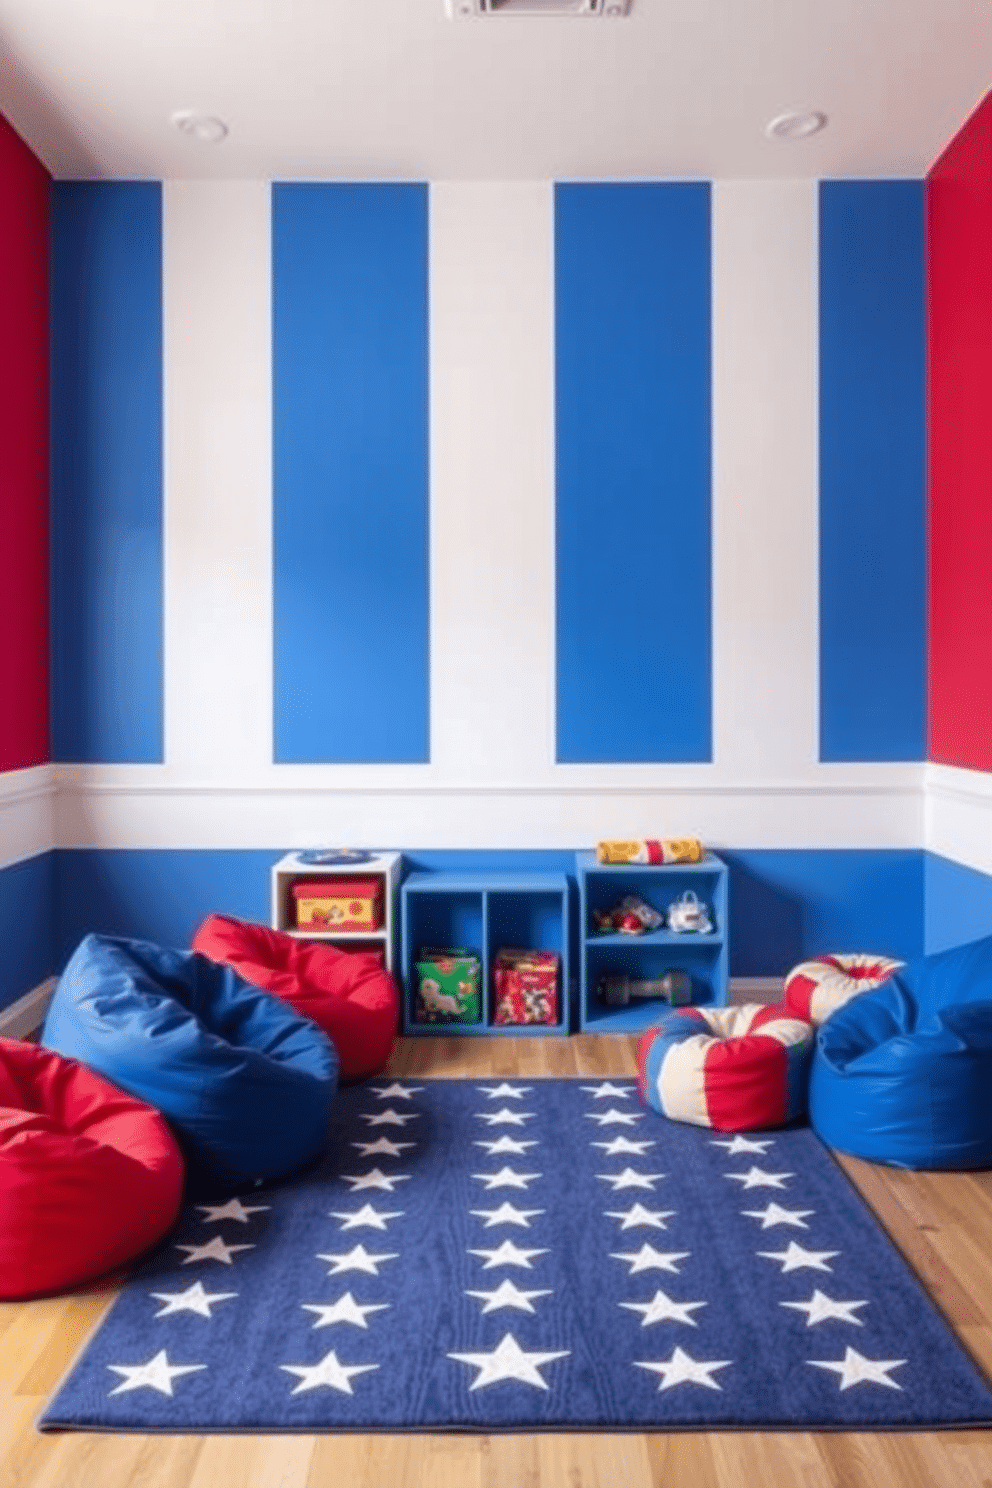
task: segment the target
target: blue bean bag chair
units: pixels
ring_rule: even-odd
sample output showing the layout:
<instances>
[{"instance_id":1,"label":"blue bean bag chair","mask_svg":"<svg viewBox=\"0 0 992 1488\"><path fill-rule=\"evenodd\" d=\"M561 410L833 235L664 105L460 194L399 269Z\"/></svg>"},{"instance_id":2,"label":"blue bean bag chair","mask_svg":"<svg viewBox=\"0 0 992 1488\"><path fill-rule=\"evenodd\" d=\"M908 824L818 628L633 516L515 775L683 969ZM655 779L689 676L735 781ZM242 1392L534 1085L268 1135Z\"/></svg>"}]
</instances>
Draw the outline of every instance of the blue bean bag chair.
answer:
<instances>
[{"instance_id":1,"label":"blue bean bag chair","mask_svg":"<svg viewBox=\"0 0 992 1488\"><path fill-rule=\"evenodd\" d=\"M338 1077L338 1055L324 1031L273 995L244 981L234 970L193 952L168 949L143 941L89 934L76 949L58 983L40 1038L45 1047L80 1061L114 1084L158 1109L168 1120L184 1153L189 1191L236 1191L285 1176L317 1157L324 1148Z\"/></svg>"},{"instance_id":2,"label":"blue bean bag chair","mask_svg":"<svg viewBox=\"0 0 992 1488\"><path fill-rule=\"evenodd\" d=\"M972 1169L992 1166L992 936L908 964L873 991L866 992L833 1012L818 1031L810 1078L809 1112L812 1128L831 1148L876 1162L911 1169Z\"/></svg>"}]
</instances>

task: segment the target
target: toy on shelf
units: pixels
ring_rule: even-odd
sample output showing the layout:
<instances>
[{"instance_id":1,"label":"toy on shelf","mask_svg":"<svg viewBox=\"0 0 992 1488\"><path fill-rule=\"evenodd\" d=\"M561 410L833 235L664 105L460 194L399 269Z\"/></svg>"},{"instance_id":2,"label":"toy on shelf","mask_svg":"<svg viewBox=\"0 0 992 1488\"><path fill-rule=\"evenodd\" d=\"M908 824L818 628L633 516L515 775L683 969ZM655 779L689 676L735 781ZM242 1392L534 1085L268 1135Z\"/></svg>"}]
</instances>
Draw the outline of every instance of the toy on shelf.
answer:
<instances>
[{"instance_id":1,"label":"toy on shelf","mask_svg":"<svg viewBox=\"0 0 992 1488\"><path fill-rule=\"evenodd\" d=\"M479 957L468 950L426 947L421 950L415 964L418 977L416 1019L422 1023L478 1023L480 1019L480 996L481 970Z\"/></svg>"},{"instance_id":2,"label":"toy on shelf","mask_svg":"<svg viewBox=\"0 0 992 1488\"><path fill-rule=\"evenodd\" d=\"M689 932L703 934L710 934L713 928L709 910L698 898L694 891L686 890L684 894L669 907L667 921L669 930L678 933Z\"/></svg>"},{"instance_id":3,"label":"toy on shelf","mask_svg":"<svg viewBox=\"0 0 992 1488\"><path fill-rule=\"evenodd\" d=\"M601 977L597 984L597 995L601 1003L612 1008L628 1007L632 1001L661 998L674 1007L688 1005L691 1001L691 978L684 970L673 969L660 978L651 980L637 980L625 974L608 974Z\"/></svg>"},{"instance_id":4,"label":"toy on shelf","mask_svg":"<svg viewBox=\"0 0 992 1488\"><path fill-rule=\"evenodd\" d=\"M700 840L693 838L678 839L616 840L604 840L597 843L596 858L598 863L606 865L656 865L670 863L690 863L701 862L705 855L705 848Z\"/></svg>"},{"instance_id":5,"label":"toy on shelf","mask_svg":"<svg viewBox=\"0 0 992 1488\"><path fill-rule=\"evenodd\" d=\"M345 879L322 878L318 880L297 881L291 885L291 894L295 904L295 927L324 931L333 930L378 930L383 925L383 881L377 878Z\"/></svg>"},{"instance_id":6,"label":"toy on shelf","mask_svg":"<svg viewBox=\"0 0 992 1488\"><path fill-rule=\"evenodd\" d=\"M558 1024L558 999L559 956L554 952L503 947L496 952L493 971L495 998L493 1022L498 1025L521 1024Z\"/></svg>"},{"instance_id":7,"label":"toy on shelf","mask_svg":"<svg viewBox=\"0 0 992 1488\"><path fill-rule=\"evenodd\" d=\"M597 931L605 934L620 933L638 935L664 927L665 916L637 895L627 895L610 911L601 911L594 908L591 912L594 926Z\"/></svg>"}]
</instances>

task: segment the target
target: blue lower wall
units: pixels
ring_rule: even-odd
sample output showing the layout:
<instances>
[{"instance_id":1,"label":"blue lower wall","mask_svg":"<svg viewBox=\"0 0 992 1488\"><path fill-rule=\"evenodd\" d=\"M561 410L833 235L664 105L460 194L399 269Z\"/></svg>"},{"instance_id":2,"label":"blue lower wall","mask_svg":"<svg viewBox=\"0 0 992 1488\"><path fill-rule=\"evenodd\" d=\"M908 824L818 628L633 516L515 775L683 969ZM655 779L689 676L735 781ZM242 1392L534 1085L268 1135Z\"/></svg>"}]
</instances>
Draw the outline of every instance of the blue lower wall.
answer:
<instances>
[{"instance_id":1,"label":"blue lower wall","mask_svg":"<svg viewBox=\"0 0 992 1488\"><path fill-rule=\"evenodd\" d=\"M925 888L925 854L919 850L755 850L724 854L730 866L731 976L781 975L808 956L838 951L875 952L906 961L924 954Z\"/></svg>"},{"instance_id":2,"label":"blue lower wall","mask_svg":"<svg viewBox=\"0 0 992 1488\"><path fill-rule=\"evenodd\" d=\"M833 950L869 950L909 959L924 953L926 855L919 851L753 851L723 853L730 869L730 971L733 976L776 976L810 955ZM62 850L56 856L54 888L57 957L60 966L84 934L90 931L147 938L165 945L187 946L201 919L216 911L267 924L270 912L270 869L284 849L262 850ZM575 874L573 851L470 851L410 850L404 853L406 871L456 869L508 870L529 869Z\"/></svg>"},{"instance_id":3,"label":"blue lower wall","mask_svg":"<svg viewBox=\"0 0 992 1488\"><path fill-rule=\"evenodd\" d=\"M925 946L928 954L992 934L992 877L937 855L926 853L925 890Z\"/></svg>"},{"instance_id":4,"label":"blue lower wall","mask_svg":"<svg viewBox=\"0 0 992 1488\"><path fill-rule=\"evenodd\" d=\"M267 924L270 917L270 866L283 854L279 851L219 850L63 850L58 853L55 877L55 916L57 948L60 967L84 935L91 932L147 939L166 946L188 947L200 921L213 912Z\"/></svg>"},{"instance_id":5,"label":"blue lower wall","mask_svg":"<svg viewBox=\"0 0 992 1488\"><path fill-rule=\"evenodd\" d=\"M736 977L781 975L806 957L831 950L874 951L907 960L992 933L992 878L921 850L829 851L742 850L722 853L730 868L730 972ZM164 945L187 946L201 920L214 911L268 924L270 909L270 869L284 850L60 850L0 870L0 1010L59 970L82 936L91 931L147 938ZM535 869L575 875L572 851L409 851L404 854L406 871Z\"/></svg>"},{"instance_id":6,"label":"blue lower wall","mask_svg":"<svg viewBox=\"0 0 992 1488\"><path fill-rule=\"evenodd\" d=\"M0 1011L55 973L57 965L54 925L55 854L47 853L0 870Z\"/></svg>"}]
</instances>

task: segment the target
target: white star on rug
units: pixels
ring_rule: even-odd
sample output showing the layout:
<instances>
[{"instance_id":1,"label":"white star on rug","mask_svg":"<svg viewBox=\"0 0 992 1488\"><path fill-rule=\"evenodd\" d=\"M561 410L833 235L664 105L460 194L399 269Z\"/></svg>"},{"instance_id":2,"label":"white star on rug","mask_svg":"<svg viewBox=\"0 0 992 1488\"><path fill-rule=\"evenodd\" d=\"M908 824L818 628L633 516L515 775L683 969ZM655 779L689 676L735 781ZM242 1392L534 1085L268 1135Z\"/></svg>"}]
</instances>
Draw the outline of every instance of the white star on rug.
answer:
<instances>
[{"instance_id":1,"label":"white star on rug","mask_svg":"<svg viewBox=\"0 0 992 1488\"><path fill-rule=\"evenodd\" d=\"M642 1113L622 1112L612 1109L603 1113L585 1113L587 1118L596 1122L601 1126L622 1124L629 1126L642 1119Z\"/></svg>"},{"instance_id":2,"label":"white star on rug","mask_svg":"<svg viewBox=\"0 0 992 1488\"><path fill-rule=\"evenodd\" d=\"M359 1227L368 1227L386 1231L388 1220L394 1217L400 1217L405 1211L377 1211L372 1204L367 1203L360 1210L352 1212L330 1211L328 1216L337 1218L342 1221L341 1229L343 1231Z\"/></svg>"},{"instance_id":3,"label":"white star on rug","mask_svg":"<svg viewBox=\"0 0 992 1488\"><path fill-rule=\"evenodd\" d=\"M610 1253L611 1257L631 1263L630 1275L650 1269L659 1269L678 1274L678 1262L688 1257L692 1252L677 1252L659 1253L650 1245L645 1242L637 1253Z\"/></svg>"},{"instance_id":4,"label":"white star on rug","mask_svg":"<svg viewBox=\"0 0 992 1488\"><path fill-rule=\"evenodd\" d=\"M475 1113L477 1119L485 1120L490 1126L512 1124L516 1126L522 1126L527 1119L532 1119L535 1113L514 1111L504 1107L495 1112L479 1112Z\"/></svg>"},{"instance_id":5,"label":"white star on rug","mask_svg":"<svg viewBox=\"0 0 992 1488\"><path fill-rule=\"evenodd\" d=\"M388 1175L384 1174L380 1168L376 1167L366 1174L362 1175L338 1175L342 1180L353 1184L352 1193L371 1188L392 1192L394 1185L403 1181L409 1181L411 1175L406 1174Z\"/></svg>"},{"instance_id":6,"label":"white star on rug","mask_svg":"<svg viewBox=\"0 0 992 1488\"><path fill-rule=\"evenodd\" d=\"M808 1313L807 1327L811 1327L825 1320L837 1320L863 1327L863 1320L853 1315L853 1309L868 1305L867 1300L840 1301L829 1297L818 1289L814 1289L811 1298L805 1302L781 1302L781 1306Z\"/></svg>"},{"instance_id":7,"label":"white star on rug","mask_svg":"<svg viewBox=\"0 0 992 1488\"><path fill-rule=\"evenodd\" d=\"M607 1098L628 1098L633 1092L634 1086L620 1087L608 1081L604 1081L596 1086L580 1087L583 1092L592 1095L594 1099Z\"/></svg>"},{"instance_id":8,"label":"white star on rug","mask_svg":"<svg viewBox=\"0 0 992 1488\"><path fill-rule=\"evenodd\" d=\"M466 1295L485 1300L486 1304L482 1310L483 1314L509 1307L534 1314L536 1310L531 1304L530 1299L553 1294L551 1290L540 1290L520 1291L510 1279L504 1279L497 1289L490 1291L466 1291Z\"/></svg>"},{"instance_id":9,"label":"white star on rug","mask_svg":"<svg viewBox=\"0 0 992 1488\"><path fill-rule=\"evenodd\" d=\"M252 1244L227 1245L221 1236L217 1235L204 1245L177 1245L176 1248L187 1251L189 1255L180 1263L184 1265L198 1261L212 1259L228 1265L232 1264L232 1255L236 1252L256 1247Z\"/></svg>"},{"instance_id":10,"label":"white star on rug","mask_svg":"<svg viewBox=\"0 0 992 1488\"><path fill-rule=\"evenodd\" d=\"M525 1189L528 1183L541 1177L541 1173L531 1173L525 1174L517 1173L505 1165L498 1173L489 1175L485 1174L473 1174L472 1177L485 1183L489 1190L501 1187L511 1187Z\"/></svg>"},{"instance_id":11,"label":"white star on rug","mask_svg":"<svg viewBox=\"0 0 992 1488\"><path fill-rule=\"evenodd\" d=\"M404 1126L407 1122L417 1118L420 1113L414 1112L402 1114L390 1109L374 1114L361 1113L363 1118L371 1125L391 1125Z\"/></svg>"},{"instance_id":12,"label":"white star on rug","mask_svg":"<svg viewBox=\"0 0 992 1488\"><path fill-rule=\"evenodd\" d=\"M207 1368L204 1364L181 1366L169 1366L166 1352L163 1348L150 1360L141 1365L131 1366L108 1365L109 1369L124 1376L124 1380L108 1393L112 1396L145 1387L154 1389L167 1396L173 1396L172 1378L190 1372L198 1371Z\"/></svg>"},{"instance_id":13,"label":"white star on rug","mask_svg":"<svg viewBox=\"0 0 992 1488\"><path fill-rule=\"evenodd\" d=\"M387 1087L371 1087L374 1094L381 1099L403 1098L407 1100L411 1099L413 1094L422 1092L425 1087L410 1087L394 1082Z\"/></svg>"},{"instance_id":14,"label":"white star on rug","mask_svg":"<svg viewBox=\"0 0 992 1488\"><path fill-rule=\"evenodd\" d=\"M485 1228L489 1228L503 1224L512 1224L529 1229L529 1218L542 1214L545 1210L521 1211L506 1200L498 1209L490 1210L483 1209L470 1211L471 1215L485 1219Z\"/></svg>"},{"instance_id":15,"label":"white star on rug","mask_svg":"<svg viewBox=\"0 0 992 1488\"><path fill-rule=\"evenodd\" d=\"M388 1310L390 1304L358 1304L349 1290L332 1304L301 1304L302 1309L316 1313L318 1319L313 1325L315 1329L339 1323L349 1323L367 1330L366 1314L380 1310Z\"/></svg>"},{"instance_id":16,"label":"white star on rug","mask_svg":"<svg viewBox=\"0 0 992 1488\"><path fill-rule=\"evenodd\" d=\"M663 1173L645 1174L640 1174L628 1167L618 1174L597 1174L596 1177L613 1184L613 1191L617 1192L628 1188L640 1188L652 1190L654 1183L666 1177Z\"/></svg>"},{"instance_id":17,"label":"white star on rug","mask_svg":"<svg viewBox=\"0 0 992 1488\"><path fill-rule=\"evenodd\" d=\"M773 1143L773 1139L753 1139L739 1134L730 1139L711 1139L710 1144L726 1149L729 1155L735 1155L745 1153L756 1153L763 1156Z\"/></svg>"},{"instance_id":18,"label":"white star on rug","mask_svg":"<svg viewBox=\"0 0 992 1488\"><path fill-rule=\"evenodd\" d=\"M730 1173L723 1175L729 1179L741 1182L745 1190L763 1186L768 1187L783 1188L786 1180L796 1176L792 1173L769 1173L753 1165L746 1174Z\"/></svg>"},{"instance_id":19,"label":"white star on rug","mask_svg":"<svg viewBox=\"0 0 992 1488\"><path fill-rule=\"evenodd\" d=\"M332 1275L351 1270L357 1270L378 1276L378 1265L388 1260L397 1258L399 1253L383 1253L373 1254L366 1251L363 1245L358 1244L349 1253L318 1253L317 1258L334 1263L327 1275Z\"/></svg>"},{"instance_id":20,"label":"white star on rug","mask_svg":"<svg viewBox=\"0 0 992 1488\"><path fill-rule=\"evenodd\" d=\"M642 1326L647 1326L663 1321L675 1321L694 1326L699 1326L690 1315L691 1311L708 1305L705 1301L699 1301L680 1303L673 1300L663 1290L658 1289L649 1303L618 1303L627 1310L643 1312Z\"/></svg>"},{"instance_id":21,"label":"white star on rug","mask_svg":"<svg viewBox=\"0 0 992 1488\"><path fill-rule=\"evenodd\" d=\"M607 1155L615 1155L619 1153L631 1154L641 1156L650 1147L656 1144L654 1140L633 1141L623 1136L618 1136L608 1142L591 1142L590 1145L604 1150Z\"/></svg>"},{"instance_id":22,"label":"white star on rug","mask_svg":"<svg viewBox=\"0 0 992 1488\"><path fill-rule=\"evenodd\" d=\"M482 1249L469 1249L468 1253L482 1257L487 1257L483 1270L502 1265L512 1265L531 1269L531 1258L548 1252L547 1248L520 1249L508 1238L496 1250Z\"/></svg>"},{"instance_id":23,"label":"white star on rug","mask_svg":"<svg viewBox=\"0 0 992 1488\"><path fill-rule=\"evenodd\" d=\"M384 1136L373 1142L365 1143L353 1141L349 1144L358 1149L362 1156L382 1155L400 1157L403 1150L414 1147L417 1143L396 1143Z\"/></svg>"},{"instance_id":24,"label":"white star on rug","mask_svg":"<svg viewBox=\"0 0 992 1488\"><path fill-rule=\"evenodd\" d=\"M746 1216L762 1220L762 1229L784 1224L806 1229L810 1228L804 1222L806 1217L816 1213L812 1210L802 1211L793 1211L787 1210L773 1202L769 1202L765 1209L761 1211L741 1211Z\"/></svg>"},{"instance_id":25,"label":"white star on rug","mask_svg":"<svg viewBox=\"0 0 992 1488\"><path fill-rule=\"evenodd\" d=\"M841 1253L837 1251L827 1251L819 1252L809 1251L791 1240L786 1250L782 1252L757 1252L759 1256L782 1262L782 1274L803 1268L817 1269L830 1272L832 1268L825 1262Z\"/></svg>"},{"instance_id":26,"label":"white star on rug","mask_svg":"<svg viewBox=\"0 0 992 1488\"><path fill-rule=\"evenodd\" d=\"M183 1311L189 1311L208 1318L212 1317L211 1304L236 1297L238 1293L207 1293L199 1281L182 1292L176 1293L150 1293L152 1297L167 1304L153 1315L157 1318Z\"/></svg>"},{"instance_id":27,"label":"white star on rug","mask_svg":"<svg viewBox=\"0 0 992 1488\"><path fill-rule=\"evenodd\" d=\"M325 1386L350 1394L354 1394L350 1381L352 1376L379 1368L378 1364L349 1366L340 1364L333 1349L315 1366L301 1366L279 1365L282 1370L299 1375L300 1380L291 1393L295 1395L304 1391Z\"/></svg>"},{"instance_id":28,"label":"white star on rug","mask_svg":"<svg viewBox=\"0 0 992 1488\"><path fill-rule=\"evenodd\" d=\"M243 1223L248 1223L250 1215L256 1212L265 1212L272 1206L244 1206L236 1196L223 1205L215 1206L208 1206L200 1205L196 1206L204 1215L203 1223L210 1223L228 1219Z\"/></svg>"},{"instance_id":29,"label":"white star on rug","mask_svg":"<svg viewBox=\"0 0 992 1488\"><path fill-rule=\"evenodd\" d=\"M665 1220L674 1215L676 1211L649 1211L638 1202L632 1205L627 1211L604 1211L606 1217L613 1217L621 1220L621 1230L639 1226L647 1226L666 1230Z\"/></svg>"},{"instance_id":30,"label":"white star on rug","mask_svg":"<svg viewBox=\"0 0 992 1488\"><path fill-rule=\"evenodd\" d=\"M680 1348L676 1347L669 1361L656 1362L634 1361L638 1366L660 1374L662 1379L658 1390L665 1390L683 1383L692 1383L718 1390L722 1388L711 1376L712 1371L726 1367L733 1361L695 1361Z\"/></svg>"},{"instance_id":31,"label":"white star on rug","mask_svg":"<svg viewBox=\"0 0 992 1488\"><path fill-rule=\"evenodd\" d=\"M475 1140L472 1144L485 1148L490 1156L500 1153L508 1153L518 1155L525 1155L528 1149L539 1144L536 1139L529 1140L515 1139L504 1133L497 1141Z\"/></svg>"},{"instance_id":32,"label":"white star on rug","mask_svg":"<svg viewBox=\"0 0 992 1488\"><path fill-rule=\"evenodd\" d=\"M905 1364L907 1360L874 1360L866 1358L848 1345L843 1361L828 1361L812 1360L806 1361L812 1366L837 1372L841 1378L839 1387L842 1391L861 1383L874 1383L900 1391L903 1387L888 1377L888 1371Z\"/></svg>"},{"instance_id":33,"label":"white star on rug","mask_svg":"<svg viewBox=\"0 0 992 1488\"><path fill-rule=\"evenodd\" d=\"M533 1087L519 1087L503 1082L499 1086L491 1087L480 1086L476 1089L490 1098L513 1098L522 1099L525 1094L530 1093Z\"/></svg>"},{"instance_id":34,"label":"white star on rug","mask_svg":"<svg viewBox=\"0 0 992 1488\"><path fill-rule=\"evenodd\" d=\"M540 1367L554 1360L568 1356L570 1351L536 1352L526 1352L521 1349L512 1335L508 1333L491 1353L449 1353L448 1357L477 1368L481 1371L470 1386L471 1390L482 1388L504 1379L512 1379L545 1390L550 1388L539 1372Z\"/></svg>"}]
</instances>

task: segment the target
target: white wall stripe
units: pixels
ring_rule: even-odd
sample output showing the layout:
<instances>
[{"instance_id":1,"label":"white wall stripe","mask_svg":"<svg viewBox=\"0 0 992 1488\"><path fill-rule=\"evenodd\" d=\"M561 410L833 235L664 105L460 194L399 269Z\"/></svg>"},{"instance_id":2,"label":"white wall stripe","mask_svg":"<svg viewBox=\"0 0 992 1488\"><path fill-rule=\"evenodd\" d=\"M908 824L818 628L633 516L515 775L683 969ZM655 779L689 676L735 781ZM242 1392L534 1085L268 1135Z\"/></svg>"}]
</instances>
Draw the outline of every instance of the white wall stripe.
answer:
<instances>
[{"instance_id":1,"label":"white wall stripe","mask_svg":"<svg viewBox=\"0 0 992 1488\"><path fill-rule=\"evenodd\" d=\"M550 183L444 183L433 183L430 194L431 532L431 754L437 773L447 780L525 780L545 770L554 757L554 452L553 193Z\"/></svg>"},{"instance_id":2,"label":"white wall stripe","mask_svg":"<svg viewBox=\"0 0 992 1488\"><path fill-rule=\"evenodd\" d=\"M714 759L721 771L736 779L773 779L818 759L818 467L817 388L818 222L816 181L720 181L713 184L713 369Z\"/></svg>"},{"instance_id":3,"label":"white wall stripe","mask_svg":"<svg viewBox=\"0 0 992 1488\"><path fill-rule=\"evenodd\" d=\"M244 768L267 767L272 755L271 665L271 379L270 194L267 182L169 181L163 186L165 565L165 703L166 759L171 769L222 780Z\"/></svg>"}]
</instances>

